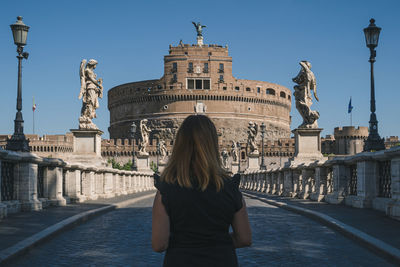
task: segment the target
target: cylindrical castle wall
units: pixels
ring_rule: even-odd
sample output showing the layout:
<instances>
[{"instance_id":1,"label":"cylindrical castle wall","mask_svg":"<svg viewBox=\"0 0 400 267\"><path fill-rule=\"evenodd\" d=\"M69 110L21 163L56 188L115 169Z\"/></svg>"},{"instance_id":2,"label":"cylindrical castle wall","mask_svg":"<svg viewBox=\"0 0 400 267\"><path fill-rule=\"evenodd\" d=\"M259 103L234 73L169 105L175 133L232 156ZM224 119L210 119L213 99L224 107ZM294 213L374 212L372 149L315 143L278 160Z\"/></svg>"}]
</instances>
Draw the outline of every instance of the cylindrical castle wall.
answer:
<instances>
[{"instance_id":1,"label":"cylindrical castle wall","mask_svg":"<svg viewBox=\"0 0 400 267\"><path fill-rule=\"evenodd\" d=\"M290 112L291 102L289 98L291 92L286 88L275 85L275 95L266 94L266 90L272 87L270 83L253 81L261 88L259 94L256 87L251 88L254 92L237 92L233 90L204 90L200 91L194 90L170 90L160 89L157 80L122 85L109 90L110 129L110 138L130 138L130 127L133 121L137 123L142 119L147 119L152 130L151 139L160 134L162 138L173 139L177 129L184 118L197 112L209 116L214 122L221 137L221 142L239 141L244 142L247 138L247 128L249 121L266 124L266 131L265 136L266 140L272 140L280 138L288 138L290 134Z\"/></svg>"}]
</instances>

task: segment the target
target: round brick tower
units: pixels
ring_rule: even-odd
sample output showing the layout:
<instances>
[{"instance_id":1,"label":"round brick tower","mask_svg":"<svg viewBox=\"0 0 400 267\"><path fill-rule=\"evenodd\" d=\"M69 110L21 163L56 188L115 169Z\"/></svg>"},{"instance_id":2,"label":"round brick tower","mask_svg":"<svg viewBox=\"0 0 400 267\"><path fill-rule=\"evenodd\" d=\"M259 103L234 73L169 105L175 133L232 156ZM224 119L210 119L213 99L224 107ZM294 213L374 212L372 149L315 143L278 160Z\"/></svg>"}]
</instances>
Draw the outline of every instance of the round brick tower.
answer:
<instances>
[{"instance_id":1,"label":"round brick tower","mask_svg":"<svg viewBox=\"0 0 400 267\"><path fill-rule=\"evenodd\" d=\"M191 114L205 114L213 120L221 137L222 144L234 141L245 142L247 138L247 127L250 120L259 124L264 122L266 126L265 140L273 140L290 137L291 91L286 87L276 84L262 81L239 79L232 76L232 58L228 54L228 48L217 45L198 45L181 44L177 46L170 46L168 55L164 56L164 75L159 79L127 83L111 88L108 92L108 108L110 112L110 124L109 131L111 139L120 138L130 138L130 126L133 122L137 123L142 119L147 119L152 131L151 138L173 139L177 129L184 118Z\"/></svg>"}]
</instances>

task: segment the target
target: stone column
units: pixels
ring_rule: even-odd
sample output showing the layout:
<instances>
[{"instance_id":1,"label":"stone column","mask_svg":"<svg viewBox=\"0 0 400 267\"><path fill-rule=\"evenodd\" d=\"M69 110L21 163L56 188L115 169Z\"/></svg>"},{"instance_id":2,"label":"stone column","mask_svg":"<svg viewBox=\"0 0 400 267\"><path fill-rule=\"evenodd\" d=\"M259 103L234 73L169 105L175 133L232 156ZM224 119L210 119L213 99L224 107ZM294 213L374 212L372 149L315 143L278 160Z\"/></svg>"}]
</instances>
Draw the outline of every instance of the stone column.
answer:
<instances>
[{"instance_id":1,"label":"stone column","mask_svg":"<svg viewBox=\"0 0 400 267\"><path fill-rule=\"evenodd\" d=\"M110 198L115 196L114 190L113 177L113 173L109 170L105 170L104 173L104 193L106 198Z\"/></svg>"},{"instance_id":2,"label":"stone column","mask_svg":"<svg viewBox=\"0 0 400 267\"><path fill-rule=\"evenodd\" d=\"M357 162L357 196L354 195L352 205L353 207L362 208L368 208L372 207L372 202L374 198L378 196L378 190L377 186L379 182L379 175L378 162L370 160L365 160Z\"/></svg>"},{"instance_id":3,"label":"stone column","mask_svg":"<svg viewBox=\"0 0 400 267\"><path fill-rule=\"evenodd\" d=\"M81 188L81 170L77 167L79 166L72 166L67 170L66 177L66 194L71 200L71 202L78 202L78 203L82 202L86 200L86 197L82 195Z\"/></svg>"},{"instance_id":4,"label":"stone column","mask_svg":"<svg viewBox=\"0 0 400 267\"><path fill-rule=\"evenodd\" d=\"M299 195L299 197L303 199L307 199L309 198L311 193L312 193L311 188L311 180L314 179L314 170L308 168L304 168L301 170L302 184L302 190Z\"/></svg>"},{"instance_id":5,"label":"stone column","mask_svg":"<svg viewBox=\"0 0 400 267\"><path fill-rule=\"evenodd\" d=\"M2 203L1 202L2 202L1 193L1 188L0 188L0 221L3 217L4 219L7 215L7 205L6 205ZM1 187L2 182L1 184L2 179L1 174L2 162L0 159L0 187ZM1 148L0 150L1 152Z\"/></svg>"},{"instance_id":6,"label":"stone column","mask_svg":"<svg viewBox=\"0 0 400 267\"><path fill-rule=\"evenodd\" d=\"M276 194L277 190L277 175L276 171L272 171L274 172L271 172L271 184L272 188L271 190L271 194Z\"/></svg>"},{"instance_id":7,"label":"stone column","mask_svg":"<svg viewBox=\"0 0 400 267\"><path fill-rule=\"evenodd\" d=\"M388 206L386 212L387 215L397 218L400 218L400 154L400 150L397 149L397 153L393 159L392 157L391 164L391 195L392 201Z\"/></svg>"},{"instance_id":8,"label":"stone column","mask_svg":"<svg viewBox=\"0 0 400 267\"><path fill-rule=\"evenodd\" d=\"M95 173L93 168L89 168L87 169L86 169L82 178L82 192L84 196L88 199L97 199L97 195L95 193Z\"/></svg>"},{"instance_id":9,"label":"stone column","mask_svg":"<svg viewBox=\"0 0 400 267\"><path fill-rule=\"evenodd\" d=\"M126 195L129 193L126 190L126 178L124 174L124 172L120 171L122 172L119 172L121 187L121 193L122 195Z\"/></svg>"},{"instance_id":10,"label":"stone column","mask_svg":"<svg viewBox=\"0 0 400 267\"><path fill-rule=\"evenodd\" d=\"M322 166L317 166L315 169L315 192L314 192L310 195L310 199L320 202L320 201L324 200L325 196L327 192L327 168Z\"/></svg>"},{"instance_id":11,"label":"stone column","mask_svg":"<svg viewBox=\"0 0 400 267\"><path fill-rule=\"evenodd\" d=\"M332 204L337 204L342 203L344 199L347 194L348 183L350 178L350 169L345 165L343 160L337 159L338 160L333 160L332 164L334 165L332 166L333 172L333 192L329 194L325 197L325 201Z\"/></svg>"},{"instance_id":12,"label":"stone column","mask_svg":"<svg viewBox=\"0 0 400 267\"><path fill-rule=\"evenodd\" d=\"M293 170L292 172L293 182L293 191L291 197L298 197L301 189L300 184L302 179L301 178L301 172L297 170Z\"/></svg>"},{"instance_id":13,"label":"stone column","mask_svg":"<svg viewBox=\"0 0 400 267\"><path fill-rule=\"evenodd\" d=\"M278 187L277 191L278 190L277 194L281 196L282 194L283 196L284 188L284 172L281 170L279 170L278 175Z\"/></svg>"},{"instance_id":14,"label":"stone column","mask_svg":"<svg viewBox=\"0 0 400 267\"><path fill-rule=\"evenodd\" d=\"M95 172L94 177L95 181L95 194L99 197L105 197L103 196L104 192L104 179L103 175L101 171L97 169Z\"/></svg>"},{"instance_id":15,"label":"stone column","mask_svg":"<svg viewBox=\"0 0 400 267\"><path fill-rule=\"evenodd\" d=\"M284 174L284 189L283 196L289 197L290 196L291 196L294 190L293 187L293 180L292 171L289 169L287 168L283 170Z\"/></svg>"},{"instance_id":16,"label":"stone column","mask_svg":"<svg viewBox=\"0 0 400 267\"><path fill-rule=\"evenodd\" d=\"M54 165L50 165L45 168L44 175L44 188L45 194L48 198L48 202L50 205L61 206L65 206L66 204L66 200L63 196L63 168L60 166ZM53 163L56 164L56 162Z\"/></svg>"}]
</instances>

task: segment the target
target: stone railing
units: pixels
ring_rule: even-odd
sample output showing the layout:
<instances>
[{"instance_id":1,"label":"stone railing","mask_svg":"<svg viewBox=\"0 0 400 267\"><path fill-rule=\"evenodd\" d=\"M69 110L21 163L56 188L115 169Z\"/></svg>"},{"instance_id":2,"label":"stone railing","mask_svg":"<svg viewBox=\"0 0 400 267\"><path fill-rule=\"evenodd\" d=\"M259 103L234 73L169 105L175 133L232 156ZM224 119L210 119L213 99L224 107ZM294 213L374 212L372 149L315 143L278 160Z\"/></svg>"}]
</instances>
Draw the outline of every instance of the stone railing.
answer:
<instances>
[{"instance_id":1,"label":"stone railing","mask_svg":"<svg viewBox=\"0 0 400 267\"><path fill-rule=\"evenodd\" d=\"M154 190L153 173L149 172L124 171L105 167L98 167L83 165L72 165L60 159L48 158L43 158L31 153L27 153L13 152L0 149L0 219L4 217L9 213L22 211L39 210L49 205L65 205L69 202L82 202L86 200L91 200L99 198L109 198L120 195L150 190Z\"/></svg>"},{"instance_id":2,"label":"stone railing","mask_svg":"<svg viewBox=\"0 0 400 267\"><path fill-rule=\"evenodd\" d=\"M332 159L295 165L286 164L285 167L268 170L260 170L242 174L240 187L243 189L291 197L323 201L334 204L344 203L344 204L360 208L371 208L383 211L388 215L393 217L400 218L400 147L395 147L388 150L373 152L366 152L347 157L336 157Z\"/></svg>"}]
</instances>

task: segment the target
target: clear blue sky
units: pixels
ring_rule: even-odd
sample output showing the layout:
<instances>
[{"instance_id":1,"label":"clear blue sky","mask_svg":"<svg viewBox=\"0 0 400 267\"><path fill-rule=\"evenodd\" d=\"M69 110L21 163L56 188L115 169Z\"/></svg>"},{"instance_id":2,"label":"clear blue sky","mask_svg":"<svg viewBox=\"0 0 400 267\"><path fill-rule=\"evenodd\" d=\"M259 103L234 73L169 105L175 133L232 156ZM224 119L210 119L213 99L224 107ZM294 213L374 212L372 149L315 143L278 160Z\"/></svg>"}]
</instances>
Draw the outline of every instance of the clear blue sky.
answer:
<instances>
[{"instance_id":1,"label":"clear blue sky","mask_svg":"<svg viewBox=\"0 0 400 267\"><path fill-rule=\"evenodd\" d=\"M12 133L15 114L17 79L17 67L16 50L9 25L16 21L16 16L21 15L25 23L31 27L28 36L28 44L24 49L30 53L29 59L23 62L23 112L25 123L25 133L32 133L32 95L37 103L35 119L37 134L62 134L77 126L82 102L77 98L80 86L78 71L81 59L97 59L99 63L96 70L98 77L103 77L105 91L119 84L135 81L160 78L163 74L163 56L167 54L169 44L177 45L180 39L185 43L195 43L195 31L191 21L198 21L207 26L203 32L205 43L228 45L233 59L233 73L235 77L273 82L283 85L293 90L292 78L297 75L300 68L298 62L302 60L311 61L317 80L317 88L320 101L311 107L320 112L319 127L324 128L323 135L332 133L334 127L350 125L347 105L351 95L353 106L353 125L368 126L370 90L369 55L362 29L368 26L370 17L376 18L376 25L382 27L375 66L375 78L378 122L380 136L400 135L400 91L398 78L400 73L400 1L327 1L320 0L242 1L73 1L2 1L0 8L0 100L0 134ZM94 121L105 133L102 138L108 138L109 113L107 107L106 91ZM301 121L293 102L291 129L297 128Z\"/></svg>"}]
</instances>

